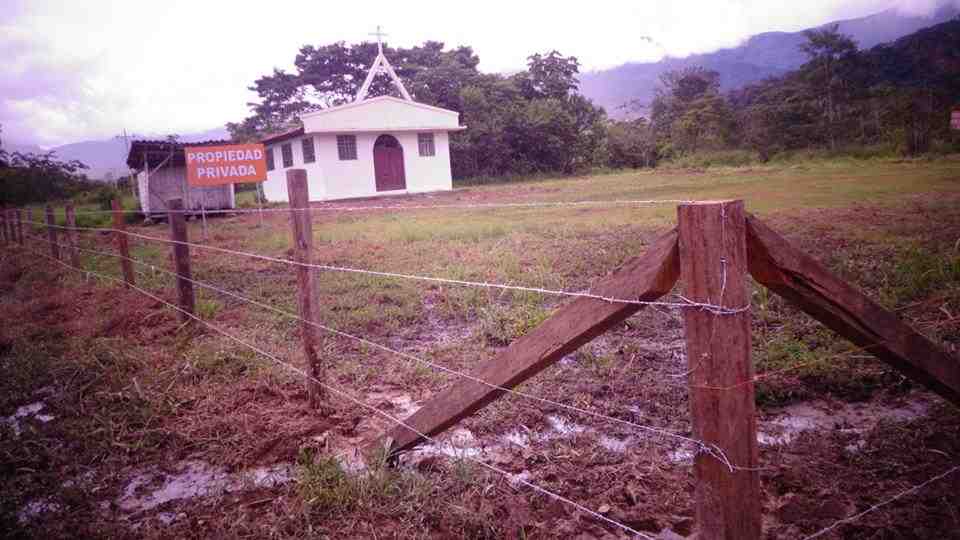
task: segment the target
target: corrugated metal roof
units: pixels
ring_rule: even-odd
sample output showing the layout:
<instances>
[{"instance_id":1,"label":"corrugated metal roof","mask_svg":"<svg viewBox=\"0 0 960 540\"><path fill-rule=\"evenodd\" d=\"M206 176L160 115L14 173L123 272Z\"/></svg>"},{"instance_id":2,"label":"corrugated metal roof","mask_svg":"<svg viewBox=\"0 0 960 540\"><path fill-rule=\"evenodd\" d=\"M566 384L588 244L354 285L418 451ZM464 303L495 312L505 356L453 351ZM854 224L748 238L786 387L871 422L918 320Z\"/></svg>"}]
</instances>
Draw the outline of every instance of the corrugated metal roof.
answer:
<instances>
[{"instance_id":1,"label":"corrugated metal roof","mask_svg":"<svg viewBox=\"0 0 960 540\"><path fill-rule=\"evenodd\" d=\"M279 142L284 140L298 137L304 135L304 130L303 126L298 128L292 129L285 131L271 134L261 139L260 143L266 144Z\"/></svg>"},{"instance_id":2,"label":"corrugated metal roof","mask_svg":"<svg viewBox=\"0 0 960 540\"><path fill-rule=\"evenodd\" d=\"M196 142L173 142L165 140L133 140L131 144L127 159L127 166L136 171L143 170L145 162L151 167L157 167L164 163L176 166L184 166L185 162L184 153L184 147L226 145L232 142L224 140L211 140Z\"/></svg>"}]
</instances>

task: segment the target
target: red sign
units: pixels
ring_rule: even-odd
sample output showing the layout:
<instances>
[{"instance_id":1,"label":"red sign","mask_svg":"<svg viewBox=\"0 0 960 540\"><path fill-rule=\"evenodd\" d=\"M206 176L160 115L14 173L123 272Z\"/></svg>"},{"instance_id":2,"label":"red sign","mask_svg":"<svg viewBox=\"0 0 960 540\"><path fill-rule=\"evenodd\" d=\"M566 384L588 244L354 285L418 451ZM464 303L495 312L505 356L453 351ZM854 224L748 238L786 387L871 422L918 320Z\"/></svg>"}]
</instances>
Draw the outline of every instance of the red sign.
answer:
<instances>
[{"instance_id":1,"label":"red sign","mask_svg":"<svg viewBox=\"0 0 960 540\"><path fill-rule=\"evenodd\" d=\"M952 129L956 130L960 130L960 110L953 110L951 120L951 125Z\"/></svg>"},{"instance_id":2,"label":"red sign","mask_svg":"<svg viewBox=\"0 0 960 540\"><path fill-rule=\"evenodd\" d=\"M186 147L185 154L188 183L192 186L214 186L227 184L253 182L261 182L266 180L266 167L264 146L260 144L239 144L237 145Z\"/></svg>"}]
</instances>

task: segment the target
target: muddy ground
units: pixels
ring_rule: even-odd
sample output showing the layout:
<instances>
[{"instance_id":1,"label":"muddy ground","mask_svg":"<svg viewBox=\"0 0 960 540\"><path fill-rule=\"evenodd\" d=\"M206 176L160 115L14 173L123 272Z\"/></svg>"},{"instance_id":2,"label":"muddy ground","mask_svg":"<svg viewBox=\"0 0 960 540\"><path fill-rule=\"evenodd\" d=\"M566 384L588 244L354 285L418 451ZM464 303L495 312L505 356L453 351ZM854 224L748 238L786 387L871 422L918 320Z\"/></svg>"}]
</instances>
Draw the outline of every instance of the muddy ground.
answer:
<instances>
[{"instance_id":1,"label":"muddy ground","mask_svg":"<svg viewBox=\"0 0 960 540\"><path fill-rule=\"evenodd\" d=\"M321 414L308 411L302 380L198 325L185 325L161 302L47 262L30 252L7 248L0 264L0 377L0 530L5 538L149 537L222 538L608 538L629 537L621 530L528 488L523 481L537 484L654 538L694 536L692 446L682 440L511 395L444 435L445 446L431 445L405 456L397 469L376 466L357 472L356 447L379 434L390 422L335 397ZM960 538L960 472L851 521L838 523L960 464L960 414L957 409L842 340L762 289L755 287L753 329L765 538L802 538L835 524L822 538ZM955 354L960 344L960 198L918 194L899 205L779 212L764 217L776 228ZM521 387L523 392L683 436L690 431L680 313L671 309L647 309ZM509 341L474 311L442 309L446 290L435 286L414 299L420 314L393 327L358 321L374 339L457 370L495 355ZM342 365L330 373L338 386L390 415L405 417L453 379L345 340L325 340L324 355ZM297 326L237 302L211 299L207 321L300 363ZM231 246L233 231L252 226L257 218L243 215L214 221L213 244ZM600 244L614 248L622 237L654 238L657 228L619 230ZM237 272L269 272L264 266L197 256L211 265L232 264ZM174 300L172 288L154 287L165 300ZM494 465L506 475L482 468L469 459ZM490 201L489 192L457 198ZM273 216L267 225L282 230L282 217ZM271 299L271 292L258 289L258 300ZM146 227L138 229L157 236L164 230Z\"/></svg>"}]
</instances>

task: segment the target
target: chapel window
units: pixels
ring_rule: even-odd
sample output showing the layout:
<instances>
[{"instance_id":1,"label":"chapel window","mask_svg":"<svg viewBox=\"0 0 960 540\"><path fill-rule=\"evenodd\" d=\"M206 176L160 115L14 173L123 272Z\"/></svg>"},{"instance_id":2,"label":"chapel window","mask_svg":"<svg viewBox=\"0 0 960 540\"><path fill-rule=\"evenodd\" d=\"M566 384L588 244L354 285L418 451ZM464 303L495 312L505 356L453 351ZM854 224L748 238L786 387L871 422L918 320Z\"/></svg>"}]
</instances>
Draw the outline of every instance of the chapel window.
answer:
<instances>
[{"instance_id":1,"label":"chapel window","mask_svg":"<svg viewBox=\"0 0 960 540\"><path fill-rule=\"evenodd\" d=\"M337 140L338 154L340 160L356 160L357 158L356 136L352 135L338 135Z\"/></svg>"},{"instance_id":2,"label":"chapel window","mask_svg":"<svg viewBox=\"0 0 960 540\"><path fill-rule=\"evenodd\" d=\"M315 150L312 136L302 139L302 147L303 163L314 163L316 159L315 154Z\"/></svg>"},{"instance_id":3,"label":"chapel window","mask_svg":"<svg viewBox=\"0 0 960 540\"><path fill-rule=\"evenodd\" d=\"M275 169L274 156L274 150L271 146L265 149L266 163L266 170L271 171Z\"/></svg>"},{"instance_id":4,"label":"chapel window","mask_svg":"<svg viewBox=\"0 0 960 540\"><path fill-rule=\"evenodd\" d=\"M426 157L435 156L435 150L434 133L418 133L418 139L419 155Z\"/></svg>"},{"instance_id":5,"label":"chapel window","mask_svg":"<svg viewBox=\"0 0 960 540\"><path fill-rule=\"evenodd\" d=\"M281 145L282 164L284 168L288 168L293 166L293 162L292 145L289 143Z\"/></svg>"}]
</instances>

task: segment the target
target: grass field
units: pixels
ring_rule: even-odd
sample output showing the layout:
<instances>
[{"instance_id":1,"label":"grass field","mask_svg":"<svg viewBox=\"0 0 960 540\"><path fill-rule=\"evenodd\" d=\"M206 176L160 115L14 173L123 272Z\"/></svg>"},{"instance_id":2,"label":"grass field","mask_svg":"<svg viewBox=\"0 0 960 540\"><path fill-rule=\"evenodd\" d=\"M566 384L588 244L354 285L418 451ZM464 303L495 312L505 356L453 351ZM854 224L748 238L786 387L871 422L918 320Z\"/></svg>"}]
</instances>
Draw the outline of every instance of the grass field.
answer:
<instances>
[{"instance_id":1,"label":"grass field","mask_svg":"<svg viewBox=\"0 0 960 540\"><path fill-rule=\"evenodd\" d=\"M412 455L402 467L357 475L345 472L341 457L388 426L386 421L336 398L323 416L308 412L302 380L236 343L196 326L186 328L161 303L55 265L27 252L6 250L0 268L0 416L9 417L25 405L42 402L51 421L23 420L19 435L1 423L0 527L13 537L140 536L471 538L617 537L617 530L463 459L429 452ZM675 223L676 204L611 204L525 208L484 208L499 203L743 198L752 212L956 355L960 339L960 160L872 161L689 171L623 171L595 176L464 187L448 193L317 205L313 221L318 264L578 291L610 272ZM957 410L842 340L764 289L752 284L754 362L763 379L758 383L765 527L770 538L804 536L945 470L960 452L960 421ZM510 396L493 404L448 435L464 452L586 505L647 534L691 534L693 481L689 460L675 442L641 436L627 428L573 415L551 406ZM470 371L545 319L564 300L542 294L496 291L335 272L321 272L318 297L323 324L456 370ZM681 318L677 310L655 309L643 311L521 387L530 394L682 434L689 433ZM321 345L332 383L374 406L401 417L456 377L348 339L325 334ZM864 538L887 530L894 537L947 537L960 529L958 478L950 478L918 496L836 529L843 538ZM193 248L193 277L289 312L296 312L294 272L290 266ZM297 321L203 289L198 294L198 315L294 364L303 363ZM208 245L287 258L292 244L285 212L268 212L264 228L249 214L211 219ZM142 502L188 470L214 487L150 505ZM134 239L133 257L157 268L171 268L168 246ZM172 301L171 277L142 265L137 283ZM120 277L116 258L83 254L84 268ZM109 235L82 234L85 248L114 251ZM266 484L256 476L266 468L285 471L282 482ZM167 237L166 224L130 227L144 235ZM191 240L200 241L200 223L190 223ZM35 239L30 249L48 248Z\"/></svg>"}]
</instances>

